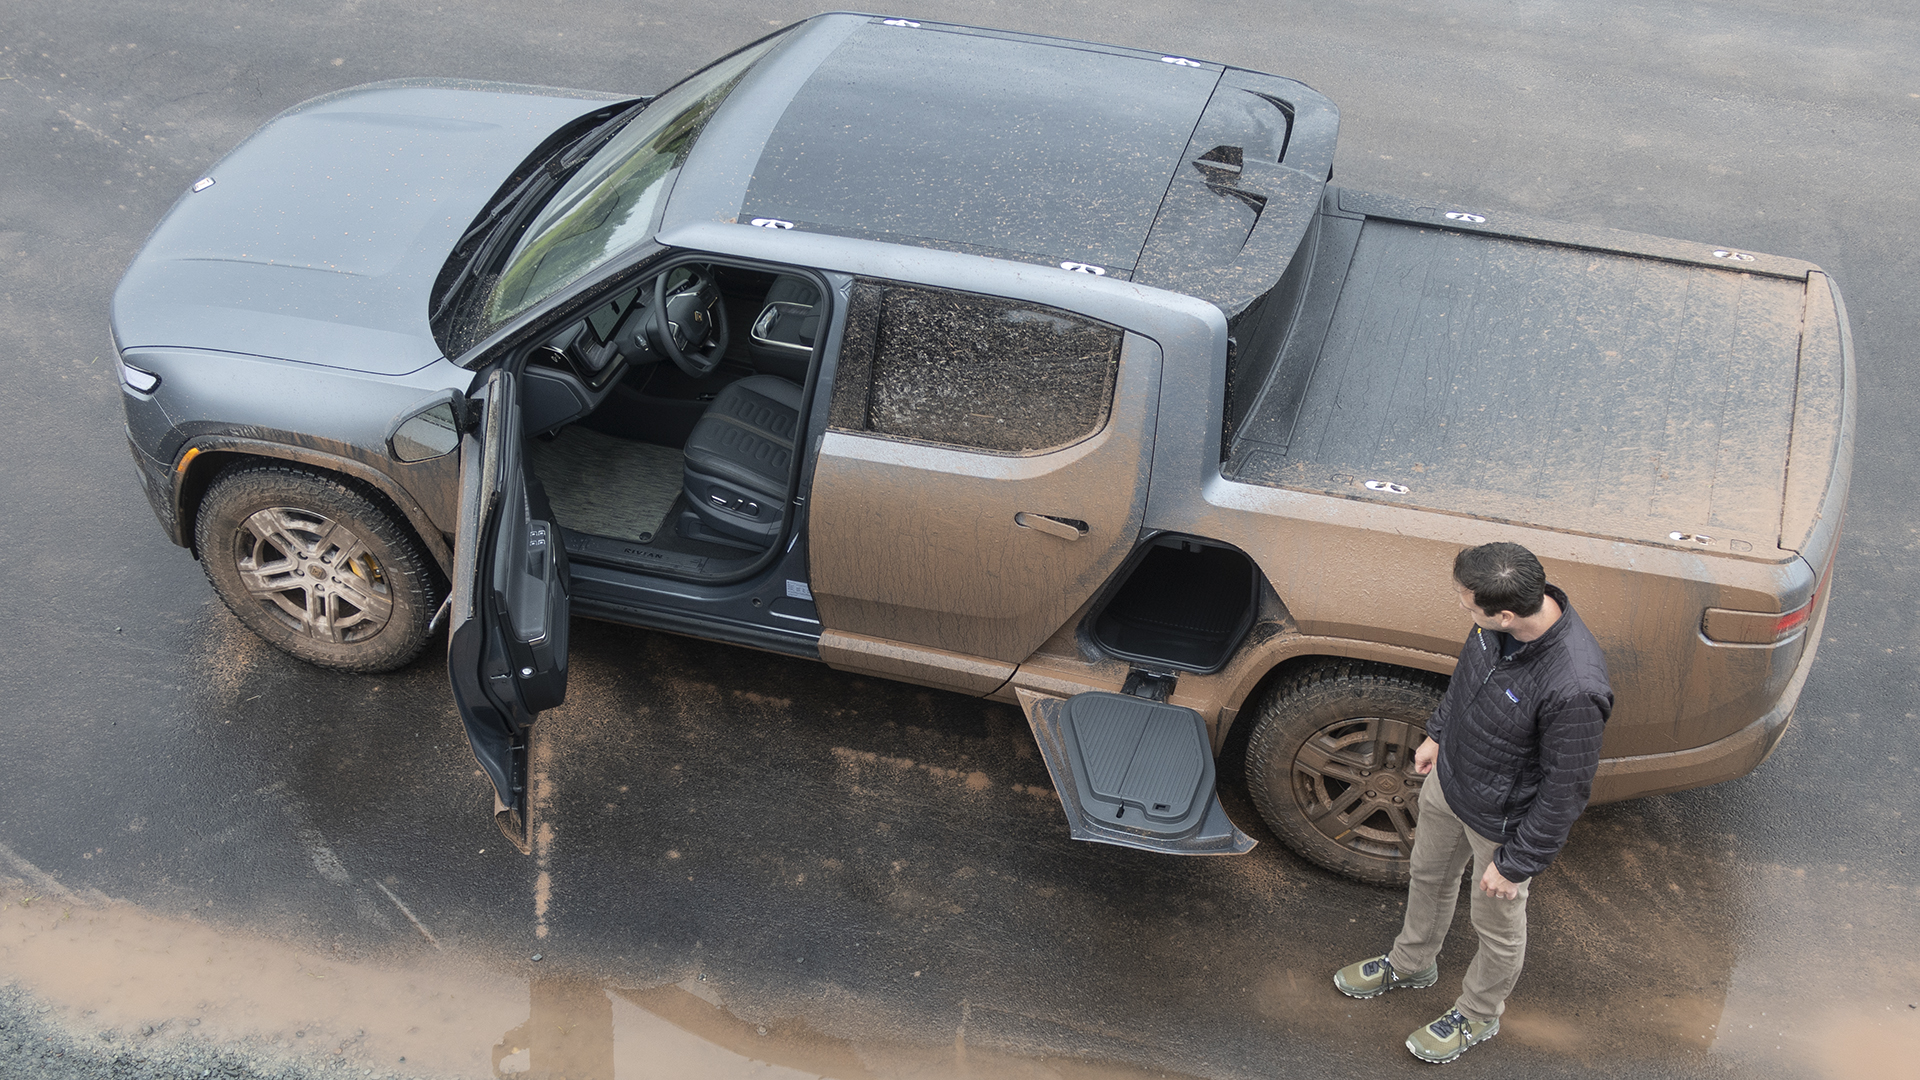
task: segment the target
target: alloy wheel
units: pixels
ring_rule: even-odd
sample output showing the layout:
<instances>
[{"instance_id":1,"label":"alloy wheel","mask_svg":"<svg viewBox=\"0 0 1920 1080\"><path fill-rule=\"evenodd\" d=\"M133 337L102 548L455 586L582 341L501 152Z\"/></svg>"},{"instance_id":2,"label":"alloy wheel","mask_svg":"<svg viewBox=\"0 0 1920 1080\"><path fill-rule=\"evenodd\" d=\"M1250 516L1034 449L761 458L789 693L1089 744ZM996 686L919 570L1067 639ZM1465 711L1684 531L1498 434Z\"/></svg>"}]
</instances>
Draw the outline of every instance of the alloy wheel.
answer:
<instances>
[{"instance_id":1,"label":"alloy wheel","mask_svg":"<svg viewBox=\"0 0 1920 1080\"><path fill-rule=\"evenodd\" d=\"M235 535L234 561L247 594L289 629L314 639L342 644L363 640L381 632L393 615L393 595L380 565L363 538L342 523L309 510L283 506L264 508L247 517Z\"/></svg>"},{"instance_id":2,"label":"alloy wheel","mask_svg":"<svg viewBox=\"0 0 1920 1080\"><path fill-rule=\"evenodd\" d=\"M1342 719L1322 727L1303 741L1292 760L1292 797L1311 826L1331 842L1359 854L1404 859L1411 855L1420 787L1426 778L1413 771L1413 751L1425 738L1423 727L1405 721L1370 717Z\"/></svg>"}]
</instances>

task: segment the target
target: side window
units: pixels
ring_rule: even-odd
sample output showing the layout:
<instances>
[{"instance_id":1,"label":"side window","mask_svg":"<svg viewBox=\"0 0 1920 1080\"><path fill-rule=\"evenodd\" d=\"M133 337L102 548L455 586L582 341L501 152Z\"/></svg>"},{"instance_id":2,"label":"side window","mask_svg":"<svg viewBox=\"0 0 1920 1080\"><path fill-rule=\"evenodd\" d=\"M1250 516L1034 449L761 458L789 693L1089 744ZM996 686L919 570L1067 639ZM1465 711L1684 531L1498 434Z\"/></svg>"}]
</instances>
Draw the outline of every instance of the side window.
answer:
<instances>
[{"instance_id":1,"label":"side window","mask_svg":"<svg viewBox=\"0 0 1920 1080\"><path fill-rule=\"evenodd\" d=\"M1058 309L961 292L860 279L854 284L828 421L834 429L1007 454L1031 454L1059 448L1092 436L1104 426L1109 412L1123 335L1118 329Z\"/></svg>"}]
</instances>

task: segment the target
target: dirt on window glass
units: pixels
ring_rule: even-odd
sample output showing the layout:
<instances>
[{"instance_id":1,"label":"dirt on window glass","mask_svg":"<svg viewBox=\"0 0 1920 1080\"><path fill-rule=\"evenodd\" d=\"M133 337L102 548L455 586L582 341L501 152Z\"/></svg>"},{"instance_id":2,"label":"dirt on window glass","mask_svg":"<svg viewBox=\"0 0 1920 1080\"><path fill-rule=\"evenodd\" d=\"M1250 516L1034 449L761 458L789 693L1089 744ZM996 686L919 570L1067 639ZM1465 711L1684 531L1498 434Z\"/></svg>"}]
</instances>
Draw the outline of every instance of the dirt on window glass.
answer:
<instances>
[{"instance_id":1,"label":"dirt on window glass","mask_svg":"<svg viewBox=\"0 0 1920 1080\"><path fill-rule=\"evenodd\" d=\"M855 289L830 423L842 429L1005 453L1031 453L1061 447L1089 436L1103 427L1110 405L1121 342L1120 330L1055 309L947 290L866 284Z\"/></svg>"}]
</instances>

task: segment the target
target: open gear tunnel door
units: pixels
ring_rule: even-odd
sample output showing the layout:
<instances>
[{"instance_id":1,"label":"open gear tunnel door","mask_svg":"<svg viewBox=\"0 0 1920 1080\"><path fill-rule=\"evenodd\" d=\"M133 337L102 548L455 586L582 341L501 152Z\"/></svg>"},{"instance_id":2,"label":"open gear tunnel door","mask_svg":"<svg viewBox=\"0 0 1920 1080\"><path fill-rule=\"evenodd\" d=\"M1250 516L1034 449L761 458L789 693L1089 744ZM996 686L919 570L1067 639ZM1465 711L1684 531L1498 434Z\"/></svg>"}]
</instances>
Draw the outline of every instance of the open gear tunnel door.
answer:
<instances>
[{"instance_id":1,"label":"open gear tunnel door","mask_svg":"<svg viewBox=\"0 0 1920 1080\"><path fill-rule=\"evenodd\" d=\"M1063 699L1020 689L1018 695L1062 803L1073 838L1171 854L1194 855L1244 854L1258 843L1233 825L1217 795L1215 765L1203 720L1191 709L1123 694L1090 691Z\"/></svg>"}]
</instances>

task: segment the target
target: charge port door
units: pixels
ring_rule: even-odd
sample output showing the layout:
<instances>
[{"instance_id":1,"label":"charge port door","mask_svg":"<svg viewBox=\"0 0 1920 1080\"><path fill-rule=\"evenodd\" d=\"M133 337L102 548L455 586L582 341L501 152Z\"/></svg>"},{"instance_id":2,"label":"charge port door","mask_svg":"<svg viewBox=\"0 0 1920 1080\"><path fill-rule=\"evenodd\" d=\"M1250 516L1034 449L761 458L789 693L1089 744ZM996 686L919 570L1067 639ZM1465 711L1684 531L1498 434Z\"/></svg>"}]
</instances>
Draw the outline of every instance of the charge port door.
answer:
<instances>
[{"instance_id":1,"label":"charge port door","mask_svg":"<svg viewBox=\"0 0 1920 1080\"><path fill-rule=\"evenodd\" d=\"M1217 795L1215 764L1203 719L1192 709L1126 694L1093 691L1063 699L1021 690L1017 691L1060 798L1073 838L1172 854L1195 855L1243 854L1258 843L1232 825Z\"/></svg>"}]
</instances>

